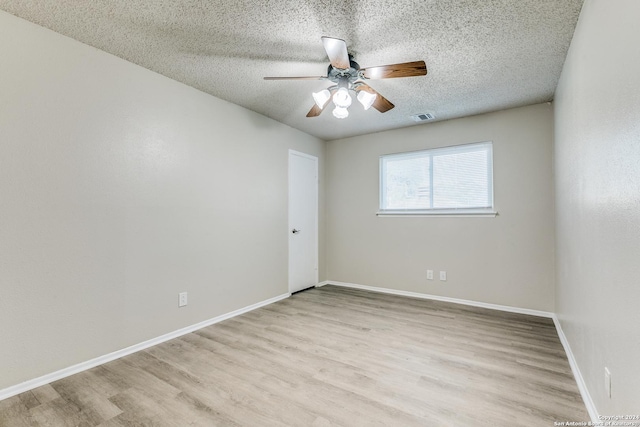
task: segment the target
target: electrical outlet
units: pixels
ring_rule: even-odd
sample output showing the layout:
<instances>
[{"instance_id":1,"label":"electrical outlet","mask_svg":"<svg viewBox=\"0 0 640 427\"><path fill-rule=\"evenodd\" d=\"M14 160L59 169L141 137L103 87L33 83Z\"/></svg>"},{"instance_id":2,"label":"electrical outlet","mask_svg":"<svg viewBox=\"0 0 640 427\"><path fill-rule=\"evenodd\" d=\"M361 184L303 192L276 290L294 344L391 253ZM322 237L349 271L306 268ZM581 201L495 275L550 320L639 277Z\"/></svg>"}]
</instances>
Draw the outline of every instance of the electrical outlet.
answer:
<instances>
[{"instance_id":1,"label":"electrical outlet","mask_svg":"<svg viewBox=\"0 0 640 427\"><path fill-rule=\"evenodd\" d=\"M610 372L607 367L604 368L605 374L605 388L606 396L611 399L611 376Z\"/></svg>"},{"instance_id":2,"label":"electrical outlet","mask_svg":"<svg viewBox=\"0 0 640 427\"><path fill-rule=\"evenodd\" d=\"M427 270L427 279L429 280L433 280L434 278L433 270Z\"/></svg>"},{"instance_id":3,"label":"electrical outlet","mask_svg":"<svg viewBox=\"0 0 640 427\"><path fill-rule=\"evenodd\" d=\"M179 293L179 307L181 307L186 306L188 301L187 298L187 292L181 292L183 293Z\"/></svg>"},{"instance_id":4,"label":"electrical outlet","mask_svg":"<svg viewBox=\"0 0 640 427\"><path fill-rule=\"evenodd\" d=\"M447 275L446 271L440 271L439 273L439 277L440 281L446 281L447 279Z\"/></svg>"}]
</instances>

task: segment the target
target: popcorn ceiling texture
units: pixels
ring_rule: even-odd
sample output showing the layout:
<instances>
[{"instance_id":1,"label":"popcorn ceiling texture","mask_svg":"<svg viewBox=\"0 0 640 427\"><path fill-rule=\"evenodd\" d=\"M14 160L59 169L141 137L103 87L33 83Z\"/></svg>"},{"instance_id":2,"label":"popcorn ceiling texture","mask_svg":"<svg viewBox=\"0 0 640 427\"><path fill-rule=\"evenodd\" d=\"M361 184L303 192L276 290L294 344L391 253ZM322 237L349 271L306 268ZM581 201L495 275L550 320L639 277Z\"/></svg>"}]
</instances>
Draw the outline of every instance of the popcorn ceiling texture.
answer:
<instances>
[{"instance_id":1,"label":"popcorn ceiling texture","mask_svg":"<svg viewBox=\"0 0 640 427\"><path fill-rule=\"evenodd\" d=\"M117 56L218 97L232 102L318 137L328 140L414 125L411 115L427 112L434 112L438 121L552 100L583 0L366 0L341 1L283 0L215 0L211 1L121 0L101 1L73 0L0 0L0 9ZM320 38L324 35L345 39L350 50L361 67L425 60L429 72L426 77L418 77L369 81L370 85L397 106L384 115L374 110L364 111L357 102L351 107L349 119L340 120L333 118L330 107L318 118L305 118L313 103L311 92L330 86L328 81L263 81L262 76L287 76L326 75L328 62Z\"/></svg>"}]
</instances>

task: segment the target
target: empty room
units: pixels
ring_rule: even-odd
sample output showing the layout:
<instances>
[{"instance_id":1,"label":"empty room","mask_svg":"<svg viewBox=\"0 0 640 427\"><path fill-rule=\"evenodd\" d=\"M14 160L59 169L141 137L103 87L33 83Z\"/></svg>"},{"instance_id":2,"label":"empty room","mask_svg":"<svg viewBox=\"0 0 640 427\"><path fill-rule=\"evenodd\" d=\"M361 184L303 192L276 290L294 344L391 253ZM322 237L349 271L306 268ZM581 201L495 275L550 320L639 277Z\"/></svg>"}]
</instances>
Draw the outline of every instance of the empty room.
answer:
<instances>
[{"instance_id":1,"label":"empty room","mask_svg":"<svg viewBox=\"0 0 640 427\"><path fill-rule=\"evenodd\" d=\"M544 0L246 1L54 0L48 1L0 0L0 427L29 426L617 426L640 427L640 2L636 0Z\"/></svg>"}]
</instances>

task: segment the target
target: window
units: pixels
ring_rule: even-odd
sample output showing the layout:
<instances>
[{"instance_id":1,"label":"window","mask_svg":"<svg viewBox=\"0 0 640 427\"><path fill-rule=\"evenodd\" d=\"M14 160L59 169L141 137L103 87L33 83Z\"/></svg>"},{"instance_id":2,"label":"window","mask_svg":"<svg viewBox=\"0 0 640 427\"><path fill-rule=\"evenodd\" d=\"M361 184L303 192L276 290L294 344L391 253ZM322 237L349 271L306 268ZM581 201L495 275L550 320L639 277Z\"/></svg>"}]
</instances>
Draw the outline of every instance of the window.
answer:
<instances>
[{"instance_id":1,"label":"window","mask_svg":"<svg viewBox=\"0 0 640 427\"><path fill-rule=\"evenodd\" d=\"M386 155L380 157L380 208L379 215L427 215L440 214L487 215L496 216L493 207L492 142L483 142L421 151Z\"/></svg>"}]
</instances>

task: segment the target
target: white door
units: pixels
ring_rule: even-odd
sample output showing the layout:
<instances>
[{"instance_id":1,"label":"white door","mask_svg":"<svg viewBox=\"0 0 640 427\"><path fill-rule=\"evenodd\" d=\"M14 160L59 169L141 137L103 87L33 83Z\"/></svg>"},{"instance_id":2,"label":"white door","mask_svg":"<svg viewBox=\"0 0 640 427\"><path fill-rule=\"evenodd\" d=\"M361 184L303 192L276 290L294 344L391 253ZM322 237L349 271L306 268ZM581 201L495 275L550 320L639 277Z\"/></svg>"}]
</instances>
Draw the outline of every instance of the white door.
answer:
<instances>
[{"instance_id":1,"label":"white door","mask_svg":"<svg viewBox=\"0 0 640 427\"><path fill-rule=\"evenodd\" d=\"M291 150L289 150L289 237L289 289L292 293L315 285L318 281L318 158L313 156Z\"/></svg>"}]
</instances>

